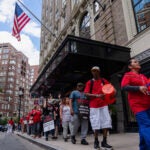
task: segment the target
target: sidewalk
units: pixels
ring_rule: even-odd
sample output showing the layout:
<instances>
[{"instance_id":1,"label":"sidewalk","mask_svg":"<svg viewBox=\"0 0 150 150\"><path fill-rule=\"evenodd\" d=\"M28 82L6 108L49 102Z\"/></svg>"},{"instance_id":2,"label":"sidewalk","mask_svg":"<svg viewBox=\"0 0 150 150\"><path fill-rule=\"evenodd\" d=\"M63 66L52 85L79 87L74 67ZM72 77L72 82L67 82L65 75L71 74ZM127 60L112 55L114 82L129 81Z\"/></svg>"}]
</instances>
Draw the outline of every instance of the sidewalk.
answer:
<instances>
[{"instance_id":1,"label":"sidewalk","mask_svg":"<svg viewBox=\"0 0 150 150\"><path fill-rule=\"evenodd\" d=\"M89 145L87 146L81 145L80 142L80 137L77 137L77 142L76 144L72 144L69 138L68 142L64 142L64 139L63 141L62 136L59 136L57 140L53 140L49 138L49 141L45 141L44 137L40 138L33 139L33 138L29 136L25 133L23 134L19 132L15 132L17 135L29 141L42 147L46 149L53 150L94 150L93 145L93 139L94 141L93 135L88 135L87 140L89 143ZM108 143L110 143L113 147L114 150L136 150L140 149L138 147L139 142L138 133L122 133L120 134L113 134L109 135L108 139ZM99 142L102 138L102 136L99 136Z\"/></svg>"}]
</instances>

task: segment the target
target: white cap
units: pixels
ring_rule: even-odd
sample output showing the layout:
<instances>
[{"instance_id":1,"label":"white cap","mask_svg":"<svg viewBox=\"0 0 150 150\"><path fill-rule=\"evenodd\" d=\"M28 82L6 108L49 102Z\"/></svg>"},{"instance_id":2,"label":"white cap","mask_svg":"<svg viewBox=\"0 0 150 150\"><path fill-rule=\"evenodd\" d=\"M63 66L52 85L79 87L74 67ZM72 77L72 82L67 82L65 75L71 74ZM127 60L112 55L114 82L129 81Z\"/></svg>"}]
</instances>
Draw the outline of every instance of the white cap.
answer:
<instances>
[{"instance_id":1,"label":"white cap","mask_svg":"<svg viewBox=\"0 0 150 150\"><path fill-rule=\"evenodd\" d=\"M91 71L94 70L100 71L100 68L97 66L95 66L91 68Z\"/></svg>"}]
</instances>

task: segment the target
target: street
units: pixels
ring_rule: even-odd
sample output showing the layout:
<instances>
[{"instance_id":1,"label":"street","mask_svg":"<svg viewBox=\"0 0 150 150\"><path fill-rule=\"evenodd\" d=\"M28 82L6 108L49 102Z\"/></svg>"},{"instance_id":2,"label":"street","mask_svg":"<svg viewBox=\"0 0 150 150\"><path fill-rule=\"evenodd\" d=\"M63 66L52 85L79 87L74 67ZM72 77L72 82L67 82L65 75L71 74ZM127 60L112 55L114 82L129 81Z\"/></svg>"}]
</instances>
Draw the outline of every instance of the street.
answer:
<instances>
[{"instance_id":1,"label":"street","mask_svg":"<svg viewBox=\"0 0 150 150\"><path fill-rule=\"evenodd\" d=\"M23 139L19 137L15 134L9 135L5 132L0 132L0 150L10 150L8 149L15 150L43 150L43 149L31 143L26 140Z\"/></svg>"}]
</instances>

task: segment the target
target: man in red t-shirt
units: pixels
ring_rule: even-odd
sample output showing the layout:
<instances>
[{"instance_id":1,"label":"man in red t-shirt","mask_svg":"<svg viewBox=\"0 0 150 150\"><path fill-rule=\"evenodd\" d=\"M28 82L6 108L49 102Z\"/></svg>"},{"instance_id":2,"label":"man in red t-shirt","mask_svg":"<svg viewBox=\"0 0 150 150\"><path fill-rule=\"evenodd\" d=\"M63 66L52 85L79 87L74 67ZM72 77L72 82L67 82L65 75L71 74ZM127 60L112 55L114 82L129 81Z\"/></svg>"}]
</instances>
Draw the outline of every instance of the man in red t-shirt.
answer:
<instances>
[{"instance_id":1,"label":"man in red t-shirt","mask_svg":"<svg viewBox=\"0 0 150 150\"><path fill-rule=\"evenodd\" d=\"M139 127L140 141L140 150L150 150L150 97L148 89L148 79L144 75L139 73L141 68L141 67L139 63L136 59L131 59L128 64L128 68L131 70L125 74L122 80L121 85L122 89L126 91L128 91L128 99L131 110L132 110L136 117L137 122Z\"/></svg>"},{"instance_id":2,"label":"man in red t-shirt","mask_svg":"<svg viewBox=\"0 0 150 150\"><path fill-rule=\"evenodd\" d=\"M98 134L98 130L101 129L103 129L103 140L101 143L101 147L104 148L112 148L112 146L108 145L107 142L107 134L108 128L112 128L111 121L111 119L108 108L108 105L104 97L105 97L103 93L102 94L102 89L103 85L109 83L106 79L100 77L100 68L97 66L96 66L91 69L92 76L93 74L93 79L88 81L86 84L84 91L86 96L90 98L89 107L90 105L90 120L92 128L94 132L95 139L94 144L94 148L99 148Z\"/></svg>"}]
</instances>

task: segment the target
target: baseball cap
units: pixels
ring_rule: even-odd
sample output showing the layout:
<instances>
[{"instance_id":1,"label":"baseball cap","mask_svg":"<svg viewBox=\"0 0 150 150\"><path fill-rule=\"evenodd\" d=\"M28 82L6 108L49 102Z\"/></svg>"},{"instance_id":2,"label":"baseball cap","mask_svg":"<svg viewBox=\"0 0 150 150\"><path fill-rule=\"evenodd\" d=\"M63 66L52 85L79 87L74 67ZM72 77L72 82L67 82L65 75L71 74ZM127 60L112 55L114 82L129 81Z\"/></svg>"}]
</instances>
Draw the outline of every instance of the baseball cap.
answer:
<instances>
[{"instance_id":1,"label":"baseball cap","mask_svg":"<svg viewBox=\"0 0 150 150\"><path fill-rule=\"evenodd\" d=\"M97 66L95 66L91 68L91 71L94 70L100 71L100 68Z\"/></svg>"},{"instance_id":2,"label":"baseball cap","mask_svg":"<svg viewBox=\"0 0 150 150\"><path fill-rule=\"evenodd\" d=\"M78 85L76 86L84 86L84 84L80 82L76 84Z\"/></svg>"}]
</instances>

